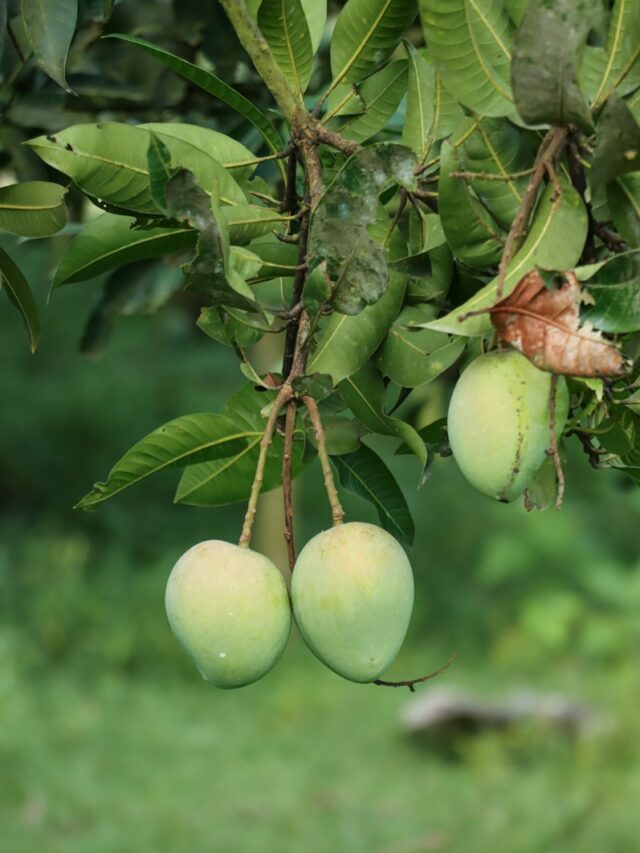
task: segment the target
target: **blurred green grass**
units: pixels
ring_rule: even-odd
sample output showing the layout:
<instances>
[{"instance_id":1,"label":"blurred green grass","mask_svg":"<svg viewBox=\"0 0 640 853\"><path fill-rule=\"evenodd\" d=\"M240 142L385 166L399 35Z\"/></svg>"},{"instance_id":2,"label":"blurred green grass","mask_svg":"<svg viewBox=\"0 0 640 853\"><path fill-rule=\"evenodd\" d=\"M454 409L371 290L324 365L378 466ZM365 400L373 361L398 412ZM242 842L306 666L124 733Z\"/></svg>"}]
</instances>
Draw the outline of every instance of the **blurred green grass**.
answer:
<instances>
[{"instance_id":1,"label":"blurred green grass","mask_svg":"<svg viewBox=\"0 0 640 853\"><path fill-rule=\"evenodd\" d=\"M629 853L637 847L640 785L639 725L636 711L640 697L635 673L621 671L591 680L584 671L539 673L540 685L571 688L589 680L589 697L619 719L613 732L575 742L535 726L461 741L459 758L449 759L414 744L400 734L397 716L407 697L397 691L347 684L320 667L296 643L272 674L257 685L232 693L218 692L194 677L188 681L100 674L83 680L64 672L29 678L8 669L5 637L0 696L11 699L0 718L0 819L3 829L3 849L24 853L35 850L107 853L118 851L297 851L381 851L396 853L419 851L564 851ZM505 674L490 668L475 673L461 664L450 675L455 682L500 690ZM404 665L425 665L413 655L405 655Z\"/></svg>"},{"instance_id":2,"label":"blurred green grass","mask_svg":"<svg viewBox=\"0 0 640 853\"><path fill-rule=\"evenodd\" d=\"M536 726L464 740L453 757L403 737L398 719L409 693L348 684L322 668L295 637L276 670L256 686L224 694L201 682L170 634L163 611L163 587L174 560L194 542L211 537L235 538L240 530L242 507L201 510L171 505L174 474L161 475L91 514L73 512L72 505L134 441L166 420L191 411L216 410L241 381L231 354L193 330L194 305L182 301L156 318L123 319L104 357L84 360L75 351L82 323L98 293L95 283L64 288L45 306L52 244L27 243L10 247L28 270L43 310L44 339L37 356L29 356L17 315L4 301L0 306L0 482L0 850L109 853L195 851L325 851L405 853L434 850L462 852L635 851L640 835L640 678L640 558L637 533L640 495L625 479L591 470L579 453L569 453L567 501L563 511L527 514L518 506L495 505L466 486L451 459L438 462L428 486L416 493L414 463L379 444L401 481L415 515L418 536L410 554L416 575L416 609L407 644L391 673L398 678L434 669L455 649L459 660L439 681L495 696L516 685L563 692L590 703L612 720L612 730L575 742ZM299 490L298 540L302 542L329 522L318 471L309 470ZM414 403L418 417L438 417L448 388L437 383ZM354 498L345 500L350 517L373 521L369 508Z\"/></svg>"}]
</instances>

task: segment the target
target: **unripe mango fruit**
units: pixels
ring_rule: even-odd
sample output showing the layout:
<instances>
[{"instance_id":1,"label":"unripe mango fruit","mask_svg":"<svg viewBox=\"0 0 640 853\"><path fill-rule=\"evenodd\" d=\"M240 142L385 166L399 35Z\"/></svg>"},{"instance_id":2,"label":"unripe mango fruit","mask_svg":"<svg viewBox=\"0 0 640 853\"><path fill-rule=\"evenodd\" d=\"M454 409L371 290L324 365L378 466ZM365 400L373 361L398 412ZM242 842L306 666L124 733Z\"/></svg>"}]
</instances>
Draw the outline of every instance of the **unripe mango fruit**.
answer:
<instances>
[{"instance_id":1,"label":"unripe mango fruit","mask_svg":"<svg viewBox=\"0 0 640 853\"><path fill-rule=\"evenodd\" d=\"M460 469L468 481L481 492L501 501L512 501L521 494L543 462L550 443L550 406L551 374L538 370L525 356L514 350L501 350L480 356L465 370L454 388L448 411L448 430L450 446ZM568 413L568 393L565 379L560 377L557 384L555 411L556 438L562 434Z\"/></svg>"},{"instance_id":2,"label":"unripe mango fruit","mask_svg":"<svg viewBox=\"0 0 640 853\"><path fill-rule=\"evenodd\" d=\"M394 659L404 639L412 612L414 588L411 566L403 549L390 534L371 524L353 522L336 526L317 535L307 543L298 557L292 577L291 595L296 622L308 646L318 658L337 674L356 682L371 682L380 676Z\"/></svg>"},{"instance_id":3,"label":"unripe mango fruit","mask_svg":"<svg viewBox=\"0 0 640 853\"><path fill-rule=\"evenodd\" d=\"M284 650L291 628L291 608L284 579L273 563L263 555L224 541L208 540L193 546L176 562L168 580L165 597L166 612L172 630L206 680L221 688L236 688L256 681L272 668Z\"/></svg>"}]
</instances>

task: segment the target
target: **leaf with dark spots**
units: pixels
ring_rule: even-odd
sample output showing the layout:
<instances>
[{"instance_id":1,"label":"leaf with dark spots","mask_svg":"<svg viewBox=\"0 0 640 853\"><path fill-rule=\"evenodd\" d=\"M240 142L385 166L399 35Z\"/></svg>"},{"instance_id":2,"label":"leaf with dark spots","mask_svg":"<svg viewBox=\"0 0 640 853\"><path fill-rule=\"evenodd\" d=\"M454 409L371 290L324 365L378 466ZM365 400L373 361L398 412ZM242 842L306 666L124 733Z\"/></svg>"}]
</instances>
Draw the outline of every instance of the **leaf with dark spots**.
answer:
<instances>
[{"instance_id":1,"label":"leaf with dark spots","mask_svg":"<svg viewBox=\"0 0 640 853\"><path fill-rule=\"evenodd\" d=\"M492 321L501 340L519 350L539 369L565 375L588 377L621 376L627 372L627 365L617 346L605 338L588 323L579 326L579 309L583 294L574 273L565 273L563 286L548 290L540 273L535 269L522 278L512 293L489 309Z\"/></svg>"},{"instance_id":2,"label":"leaf with dark spots","mask_svg":"<svg viewBox=\"0 0 640 853\"><path fill-rule=\"evenodd\" d=\"M215 304L244 309L257 309L250 290L240 275L234 275L226 225L213 198L209 197L190 171L181 169L167 182L165 190L167 213L170 218L186 223L198 232L196 253L193 259L182 267L185 278L185 286L208 293ZM257 259L258 268L262 263Z\"/></svg>"},{"instance_id":3,"label":"leaf with dark spots","mask_svg":"<svg viewBox=\"0 0 640 853\"><path fill-rule=\"evenodd\" d=\"M595 188L629 172L640 171L640 127L626 103L615 94L610 94L599 118L597 129L597 138L590 178L591 187Z\"/></svg>"},{"instance_id":4,"label":"leaf with dark spots","mask_svg":"<svg viewBox=\"0 0 640 853\"><path fill-rule=\"evenodd\" d=\"M529 124L550 124L560 126L576 124L587 133L592 132L593 126L588 104L579 86L577 73L578 61L597 8L596 0L543 0L532 0L515 37L511 70L512 85L516 106L521 117Z\"/></svg>"},{"instance_id":5,"label":"leaf with dark spots","mask_svg":"<svg viewBox=\"0 0 640 853\"><path fill-rule=\"evenodd\" d=\"M310 263L313 268L326 263L326 271L333 286L332 303L336 310L345 314L359 314L367 305L377 302L388 286L387 247L375 240L368 231L378 215L378 197L391 182L411 190L415 185L416 156L409 148L389 143L381 143L362 150L350 157L324 194L313 217L310 235Z\"/></svg>"}]
</instances>

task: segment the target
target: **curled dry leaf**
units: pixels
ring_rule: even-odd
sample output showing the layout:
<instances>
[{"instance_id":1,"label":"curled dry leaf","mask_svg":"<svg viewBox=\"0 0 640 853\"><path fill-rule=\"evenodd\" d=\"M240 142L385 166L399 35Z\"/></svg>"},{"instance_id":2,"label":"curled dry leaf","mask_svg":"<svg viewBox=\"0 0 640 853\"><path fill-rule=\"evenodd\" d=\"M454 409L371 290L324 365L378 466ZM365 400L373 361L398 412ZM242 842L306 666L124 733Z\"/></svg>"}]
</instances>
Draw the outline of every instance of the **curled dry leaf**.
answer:
<instances>
[{"instance_id":1,"label":"curled dry leaf","mask_svg":"<svg viewBox=\"0 0 640 853\"><path fill-rule=\"evenodd\" d=\"M549 289L537 269L523 277L511 293L489 309L492 321L501 340L519 350L539 369L565 375L585 377L600 377L619 376L627 373L627 364L617 346L589 324L579 325L579 307L583 297L579 283L572 272L565 273L562 286Z\"/></svg>"}]
</instances>

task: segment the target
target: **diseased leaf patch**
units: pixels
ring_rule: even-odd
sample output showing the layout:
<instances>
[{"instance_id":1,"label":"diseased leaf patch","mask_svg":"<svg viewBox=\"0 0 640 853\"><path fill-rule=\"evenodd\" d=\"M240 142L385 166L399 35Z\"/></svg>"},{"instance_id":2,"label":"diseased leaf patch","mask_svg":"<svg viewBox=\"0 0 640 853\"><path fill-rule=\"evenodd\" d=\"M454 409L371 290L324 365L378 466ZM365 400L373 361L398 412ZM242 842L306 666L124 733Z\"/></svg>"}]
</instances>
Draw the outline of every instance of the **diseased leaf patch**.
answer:
<instances>
[{"instance_id":1,"label":"diseased leaf patch","mask_svg":"<svg viewBox=\"0 0 640 853\"><path fill-rule=\"evenodd\" d=\"M561 287L548 288L539 270L534 270L523 277L511 294L490 308L491 319L502 341L509 344L521 352L539 369L565 375L588 377L622 376L627 372L627 365L618 347L607 339L588 322L580 327L579 310L583 295L574 273L565 273Z\"/></svg>"}]
</instances>

